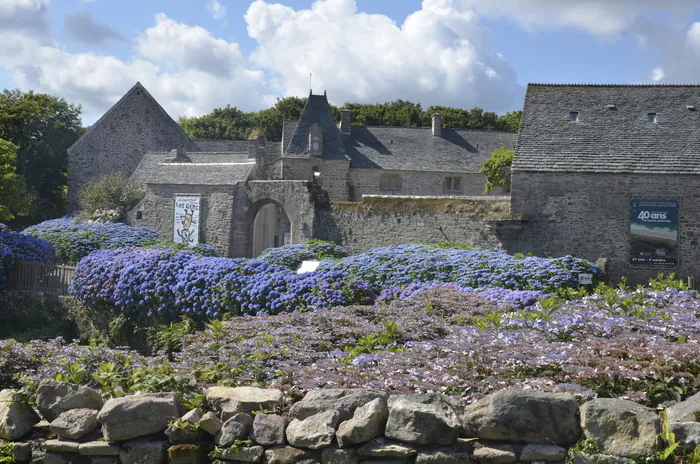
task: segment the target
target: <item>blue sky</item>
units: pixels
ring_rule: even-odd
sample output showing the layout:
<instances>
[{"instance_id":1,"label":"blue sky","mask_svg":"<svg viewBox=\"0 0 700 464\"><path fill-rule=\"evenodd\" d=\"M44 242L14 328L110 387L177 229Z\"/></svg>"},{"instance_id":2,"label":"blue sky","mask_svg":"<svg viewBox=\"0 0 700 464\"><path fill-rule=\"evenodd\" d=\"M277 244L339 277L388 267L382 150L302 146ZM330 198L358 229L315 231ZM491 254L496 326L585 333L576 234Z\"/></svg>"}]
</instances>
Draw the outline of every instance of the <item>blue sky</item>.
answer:
<instances>
[{"instance_id":1,"label":"blue sky","mask_svg":"<svg viewBox=\"0 0 700 464\"><path fill-rule=\"evenodd\" d=\"M308 73L312 71L314 91L327 90L332 103L402 99L418 101L425 106L433 104L467 107L479 106L499 113L520 108L527 82L614 83L700 83L700 10L692 0L397 0L93 0L0 0L0 39L5 46L0 51L0 87L53 93L83 106L85 124L93 122L139 79L173 116L203 114L227 103L249 111L267 107L281 96L308 94Z\"/></svg>"}]
</instances>

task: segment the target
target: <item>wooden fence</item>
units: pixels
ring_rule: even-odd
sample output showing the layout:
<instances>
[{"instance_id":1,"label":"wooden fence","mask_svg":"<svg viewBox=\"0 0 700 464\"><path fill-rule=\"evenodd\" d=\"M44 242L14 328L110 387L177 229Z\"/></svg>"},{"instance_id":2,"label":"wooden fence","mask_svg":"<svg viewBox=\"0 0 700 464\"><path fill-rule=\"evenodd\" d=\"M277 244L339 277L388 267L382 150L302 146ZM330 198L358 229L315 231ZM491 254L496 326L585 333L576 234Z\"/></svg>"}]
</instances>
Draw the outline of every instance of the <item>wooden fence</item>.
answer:
<instances>
[{"instance_id":1,"label":"wooden fence","mask_svg":"<svg viewBox=\"0 0 700 464\"><path fill-rule=\"evenodd\" d=\"M67 295L75 271L75 267L27 261L17 261L9 271L8 288L14 290L27 291L57 295Z\"/></svg>"}]
</instances>

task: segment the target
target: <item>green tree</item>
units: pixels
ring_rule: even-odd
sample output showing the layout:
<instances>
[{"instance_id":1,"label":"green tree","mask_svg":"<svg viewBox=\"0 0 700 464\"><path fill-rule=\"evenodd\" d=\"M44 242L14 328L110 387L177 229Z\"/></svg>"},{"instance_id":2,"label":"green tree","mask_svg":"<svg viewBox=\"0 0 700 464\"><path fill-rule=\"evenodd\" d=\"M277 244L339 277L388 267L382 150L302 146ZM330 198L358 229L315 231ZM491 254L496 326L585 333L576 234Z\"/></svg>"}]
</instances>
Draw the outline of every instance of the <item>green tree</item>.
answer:
<instances>
[{"instance_id":1,"label":"green tree","mask_svg":"<svg viewBox=\"0 0 700 464\"><path fill-rule=\"evenodd\" d=\"M118 172L100 177L89 182L80 190L79 195L80 204L82 208L81 216L85 219L97 219L102 217L105 211L113 211L117 214L112 220L117 221L122 220L127 212L136 206L146 194L140 183L130 180L124 173Z\"/></svg>"},{"instance_id":2,"label":"green tree","mask_svg":"<svg viewBox=\"0 0 700 464\"><path fill-rule=\"evenodd\" d=\"M16 167L17 173L26 180L29 207L27 215L16 222L29 223L36 223L48 218L58 217L65 213L65 203L67 179L67 150L83 133L80 118L81 108L71 104L60 98L45 94L25 93L18 90L4 90L0 97L0 138L13 143L17 148Z\"/></svg>"},{"instance_id":3,"label":"green tree","mask_svg":"<svg viewBox=\"0 0 700 464\"><path fill-rule=\"evenodd\" d=\"M12 221L17 214L25 214L27 210L28 205L26 193L26 185L24 179L16 173L16 147L11 143L4 140L0 139L0 222Z\"/></svg>"},{"instance_id":4,"label":"green tree","mask_svg":"<svg viewBox=\"0 0 700 464\"><path fill-rule=\"evenodd\" d=\"M522 110L515 111L509 112L499 118L499 124L500 130L503 130L517 132L519 129L522 116Z\"/></svg>"},{"instance_id":5,"label":"green tree","mask_svg":"<svg viewBox=\"0 0 700 464\"><path fill-rule=\"evenodd\" d=\"M483 163L479 172L485 175L487 180L483 194L487 194L495 189L503 186L506 192L510 192L510 182L511 168L515 151L504 147L500 147L495 149L487 160Z\"/></svg>"}]
</instances>

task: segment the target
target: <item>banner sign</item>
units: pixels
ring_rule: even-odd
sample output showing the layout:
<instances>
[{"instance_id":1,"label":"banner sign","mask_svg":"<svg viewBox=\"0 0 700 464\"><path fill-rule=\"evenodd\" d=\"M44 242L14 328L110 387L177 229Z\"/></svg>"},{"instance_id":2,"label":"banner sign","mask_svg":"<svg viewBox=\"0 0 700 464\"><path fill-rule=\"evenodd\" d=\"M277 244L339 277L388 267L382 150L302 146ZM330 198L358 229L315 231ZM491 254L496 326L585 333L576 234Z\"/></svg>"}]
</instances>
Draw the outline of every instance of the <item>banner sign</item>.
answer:
<instances>
[{"instance_id":1,"label":"banner sign","mask_svg":"<svg viewBox=\"0 0 700 464\"><path fill-rule=\"evenodd\" d=\"M174 201L174 230L173 241L176 243L183 243L191 246L195 246L199 244L199 223L200 201L200 196L189 195L191 196L175 196Z\"/></svg>"},{"instance_id":2,"label":"banner sign","mask_svg":"<svg viewBox=\"0 0 700 464\"><path fill-rule=\"evenodd\" d=\"M635 199L631 201L631 228L630 232L631 252L631 264L661 266L676 266L678 262L678 200L657 200Z\"/></svg>"}]
</instances>

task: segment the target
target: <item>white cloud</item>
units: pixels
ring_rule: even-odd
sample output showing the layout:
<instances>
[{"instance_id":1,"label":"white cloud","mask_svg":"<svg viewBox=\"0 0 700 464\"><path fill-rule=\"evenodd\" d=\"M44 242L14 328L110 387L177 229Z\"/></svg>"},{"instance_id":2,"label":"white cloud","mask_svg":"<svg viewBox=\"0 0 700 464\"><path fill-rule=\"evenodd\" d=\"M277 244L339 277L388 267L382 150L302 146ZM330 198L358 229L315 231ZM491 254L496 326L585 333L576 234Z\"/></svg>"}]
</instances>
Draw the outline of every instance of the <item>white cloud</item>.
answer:
<instances>
[{"instance_id":1,"label":"white cloud","mask_svg":"<svg viewBox=\"0 0 700 464\"><path fill-rule=\"evenodd\" d=\"M176 22L164 14L156 14L156 24L144 32L137 41L137 50L140 55L164 66L176 66L185 69L190 69L212 74L221 77L234 77L234 73L238 70L245 59L241 52L237 43L215 38L204 28Z\"/></svg>"},{"instance_id":2,"label":"white cloud","mask_svg":"<svg viewBox=\"0 0 700 464\"><path fill-rule=\"evenodd\" d=\"M657 82L658 82L664 79L665 75L664 69L656 67L658 68L654 68L651 72L651 77L652 81Z\"/></svg>"},{"instance_id":3,"label":"white cloud","mask_svg":"<svg viewBox=\"0 0 700 464\"><path fill-rule=\"evenodd\" d=\"M227 12L227 8L221 4L218 0L208 0L206 4L207 9L215 20L222 20L226 18Z\"/></svg>"},{"instance_id":4,"label":"white cloud","mask_svg":"<svg viewBox=\"0 0 700 464\"><path fill-rule=\"evenodd\" d=\"M398 25L389 17L358 12L354 0L319 0L306 10L295 10L289 7L257 0L249 8L245 16L249 35L260 44L251 57L258 64L276 73L276 84L288 94L303 95L308 93L309 73L313 73L313 87L316 93L327 89L330 100L337 104L347 101L384 101L398 98L420 102L424 105L446 105L464 107L480 106L492 111L507 111L522 105L523 88L517 84L515 73L502 56L493 50L489 35L473 11L456 0L424 0L421 9L408 17L403 24Z\"/></svg>"},{"instance_id":5,"label":"white cloud","mask_svg":"<svg viewBox=\"0 0 700 464\"><path fill-rule=\"evenodd\" d=\"M70 53L55 45L47 45L21 32L0 31L0 64L10 72L13 83L21 88L50 93L83 105L85 124L92 123L123 95L137 81L141 81L172 116L206 114L214 108L230 103L246 110L254 110L271 104L276 100L266 88L263 72L247 68L236 44L220 41L203 34L201 28L191 27L173 21L165 16L159 15L154 26L146 30L138 42L137 53L130 61L89 53ZM225 63L226 73L221 73L202 62L193 61L192 54L198 51L204 52L207 47L216 47L211 53L219 53ZM180 33L178 42L175 35L167 31Z\"/></svg>"},{"instance_id":6,"label":"white cloud","mask_svg":"<svg viewBox=\"0 0 700 464\"><path fill-rule=\"evenodd\" d=\"M687 13L698 7L698 0L565 0L459 0L462 7L473 8L481 15L510 19L529 30L540 28L574 28L600 36L608 36L617 34L629 28L641 19L654 14L666 14L681 18L686 17ZM435 2L443 2L448 0L435 0Z\"/></svg>"},{"instance_id":7,"label":"white cloud","mask_svg":"<svg viewBox=\"0 0 700 464\"><path fill-rule=\"evenodd\" d=\"M46 34L49 29L49 25L46 14L51 4L51 0L0 0L0 31L17 30L22 30L31 31L35 33Z\"/></svg>"},{"instance_id":8,"label":"white cloud","mask_svg":"<svg viewBox=\"0 0 700 464\"><path fill-rule=\"evenodd\" d=\"M104 44L107 40L126 41L125 37L120 33L107 25L94 20L90 12L82 12L78 11L64 16L64 28L70 37L79 42L90 45L99 45Z\"/></svg>"}]
</instances>

